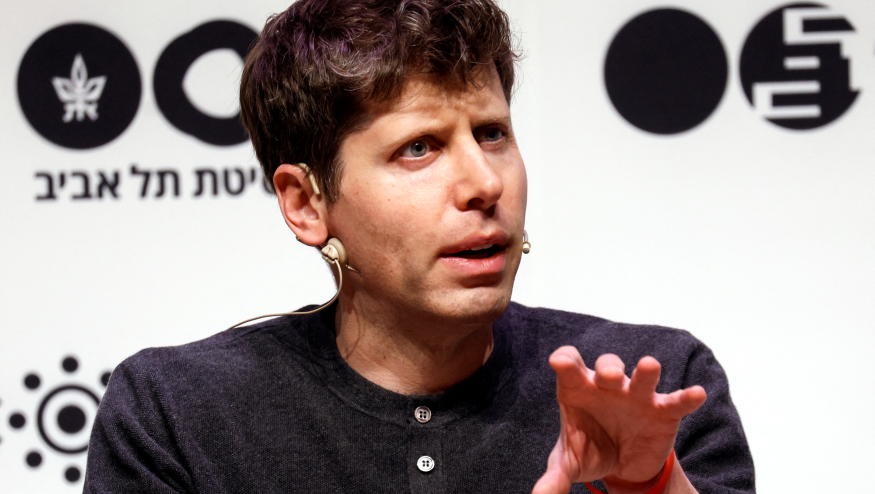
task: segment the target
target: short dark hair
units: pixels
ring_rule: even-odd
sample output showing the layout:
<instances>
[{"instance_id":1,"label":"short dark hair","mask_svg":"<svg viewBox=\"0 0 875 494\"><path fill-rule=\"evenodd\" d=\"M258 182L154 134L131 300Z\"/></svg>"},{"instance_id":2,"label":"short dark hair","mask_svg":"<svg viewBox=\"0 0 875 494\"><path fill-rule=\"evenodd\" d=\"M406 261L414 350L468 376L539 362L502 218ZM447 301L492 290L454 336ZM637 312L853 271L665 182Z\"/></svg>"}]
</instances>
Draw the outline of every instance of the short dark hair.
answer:
<instances>
[{"instance_id":1,"label":"short dark hair","mask_svg":"<svg viewBox=\"0 0 875 494\"><path fill-rule=\"evenodd\" d=\"M443 84L462 87L475 83L478 75L485 67L495 66L506 98L510 101L514 80L514 54L507 15L491 0L299 0L282 13L271 16L245 61L240 90L241 117L269 183L279 164L305 162L310 166L330 202L336 200L339 186L338 150L343 138L366 121L366 103L385 102L398 96L406 79L419 74L433 76Z\"/></svg>"}]
</instances>

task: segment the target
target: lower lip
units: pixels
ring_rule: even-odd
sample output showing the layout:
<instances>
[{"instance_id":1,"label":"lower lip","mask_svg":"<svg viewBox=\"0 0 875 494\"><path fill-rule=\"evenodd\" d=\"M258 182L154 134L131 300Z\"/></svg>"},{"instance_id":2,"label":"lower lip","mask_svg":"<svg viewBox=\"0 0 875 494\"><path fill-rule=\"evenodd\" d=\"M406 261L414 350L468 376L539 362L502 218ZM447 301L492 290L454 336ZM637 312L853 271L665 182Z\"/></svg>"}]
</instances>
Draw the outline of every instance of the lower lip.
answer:
<instances>
[{"instance_id":1,"label":"lower lip","mask_svg":"<svg viewBox=\"0 0 875 494\"><path fill-rule=\"evenodd\" d=\"M466 276L476 277L500 274L504 271L506 264L506 250L503 250L491 256L483 258L469 258L449 256L441 257L441 262L454 270Z\"/></svg>"}]
</instances>

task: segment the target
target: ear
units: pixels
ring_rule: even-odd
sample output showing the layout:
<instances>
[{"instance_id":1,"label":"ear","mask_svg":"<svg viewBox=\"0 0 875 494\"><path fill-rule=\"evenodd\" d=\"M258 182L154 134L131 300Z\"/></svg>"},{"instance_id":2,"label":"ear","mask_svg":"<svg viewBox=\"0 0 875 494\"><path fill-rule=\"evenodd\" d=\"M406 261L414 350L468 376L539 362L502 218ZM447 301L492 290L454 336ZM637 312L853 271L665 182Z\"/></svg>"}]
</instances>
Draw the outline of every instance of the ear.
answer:
<instances>
[{"instance_id":1,"label":"ear","mask_svg":"<svg viewBox=\"0 0 875 494\"><path fill-rule=\"evenodd\" d=\"M328 239L327 224L327 208L324 196L314 189L315 181L311 180L305 168L299 165L283 164L274 173L273 182L281 212L286 223L300 242L313 246L319 246L324 244Z\"/></svg>"}]
</instances>

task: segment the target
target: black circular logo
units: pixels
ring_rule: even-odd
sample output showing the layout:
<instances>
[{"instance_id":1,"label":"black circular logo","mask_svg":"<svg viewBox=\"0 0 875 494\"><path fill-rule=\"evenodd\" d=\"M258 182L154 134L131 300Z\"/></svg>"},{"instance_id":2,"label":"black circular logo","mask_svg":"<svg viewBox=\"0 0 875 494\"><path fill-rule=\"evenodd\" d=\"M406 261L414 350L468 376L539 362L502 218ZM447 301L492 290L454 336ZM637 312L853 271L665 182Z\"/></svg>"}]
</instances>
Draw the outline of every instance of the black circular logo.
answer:
<instances>
[{"instance_id":1,"label":"black circular logo","mask_svg":"<svg viewBox=\"0 0 875 494\"><path fill-rule=\"evenodd\" d=\"M26 374L23 380L24 387L31 392L46 392L39 400L35 416L28 417L24 411L16 410L8 416L8 421L13 430L23 432L29 428L35 430L49 450L37 447L29 448L24 457L24 463L32 469L40 468L46 454L56 453L67 456L81 455L87 450L92 424L96 415L100 399L91 386L98 381L105 387L109 379L110 371L105 371L96 379L90 383L67 382L46 390L39 375L33 372ZM79 360L73 354L62 358L61 367L66 374L75 374L80 368ZM77 483L81 477L81 469L79 465L70 465L64 472L64 478L71 483Z\"/></svg>"},{"instance_id":2,"label":"black circular logo","mask_svg":"<svg viewBox=\"0 0 875 494\"><path fill-rule=\"evenodd\" d=\"M812 3L798 3L785 6L770 12L753 28L744 45L740 61L740 77L745 95L757 114L777 125L791 129L812 129L828 124L843 115L856 99L858 92L850 86L850 62L845 46L854 32L853 26L844 18L823 5Z\"/></svg>"},{"instance_id":3,"label":"black circular logo","mask_svg":"<svg viewBox=\"0 0 875 494\"><path fill-rule=\"evenodd\" d=\"M244 59L257 35L253 30L248 27L233 21L213 21L203 24L173 40L161 54L155 68L153 83L156 101L162 113L172 125L181 131L191 135L207 143L217 145L233 145L247 141L247 136L239 120L239 114L226 118L219 118L205 114L195 107L186 95L183 86L183 81L189 67L201 56L211 51L219 49L231 49Z\"/></svg>"},{"instance_id":4,"label":"black circular logo","mask_svg":"<svg viewBox=\"0 0 875 494\"><path fill-rule=\"evenodd\" d=\"M640 14L624 25L611 42L605 62L604 75L608 94L617 111L631 124L643 130L658 134L674 134L688 130L702 123L714 110L721 100L726 87L728 70L727 58L722 44L715 32L704 20L690 13L676 9L657 9Z\"/></svg>"},{"instance_id":5,"label":"black circular logo","mask_svg":"<svg viewBox=\"0 0 875 494\"><path fill-rule=\"evenodd\" d=\"M75 23L58 26L40 36L27 50L20 64L17 83L19 101L24 115L35 130L46 139L60 146L77 149L94 148L112 141L128 127L137 112L141 95L141 77L136 62L128 49L120 39L108 31L95 25Z\"/></svg>"},{"instance_id":6,"label":"black circular logo","mask_svg":"<svg viewBox=\"0 0 875 494\"><path fill-rule=\"evenodd\" d=\"M45 442L53 449L61 453L74 454L86 451L88 443L88 431L86 427L90 422L86 415L86 409L93 418L100 400L96 394L87 388L79 385L65 385L52 390L40 403L37 414L38 431ZM54 422L50 421L49 417L54 417Z\"/></svg>"}]
</instances>

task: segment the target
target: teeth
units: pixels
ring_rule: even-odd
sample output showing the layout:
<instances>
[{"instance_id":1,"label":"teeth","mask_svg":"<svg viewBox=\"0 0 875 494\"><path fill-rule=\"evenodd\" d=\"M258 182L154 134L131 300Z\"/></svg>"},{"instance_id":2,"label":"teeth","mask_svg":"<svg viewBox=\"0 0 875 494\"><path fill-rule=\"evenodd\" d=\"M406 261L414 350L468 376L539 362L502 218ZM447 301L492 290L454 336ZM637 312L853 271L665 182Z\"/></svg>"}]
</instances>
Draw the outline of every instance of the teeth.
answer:
<instances>
[{"instance_id":1,"label":"teeth","mask_svg":"<svg viewBox=\"0 0 875 494\"><path fill-rule=\"evenodd\" d=\"M487 245L470 249L468 250L473 251L480 251L488 249L493 247L494 244L487 244Z\"/></svg>"}]
</instances>

